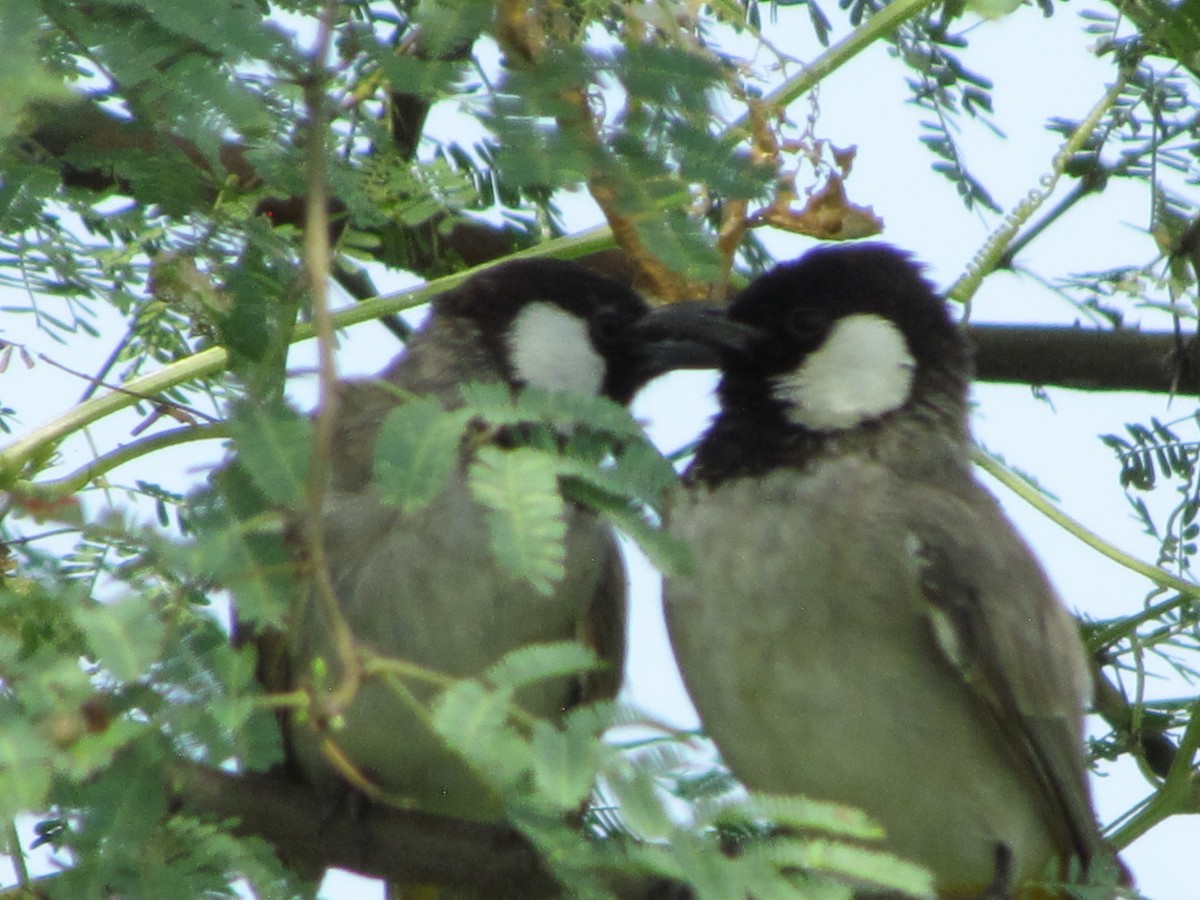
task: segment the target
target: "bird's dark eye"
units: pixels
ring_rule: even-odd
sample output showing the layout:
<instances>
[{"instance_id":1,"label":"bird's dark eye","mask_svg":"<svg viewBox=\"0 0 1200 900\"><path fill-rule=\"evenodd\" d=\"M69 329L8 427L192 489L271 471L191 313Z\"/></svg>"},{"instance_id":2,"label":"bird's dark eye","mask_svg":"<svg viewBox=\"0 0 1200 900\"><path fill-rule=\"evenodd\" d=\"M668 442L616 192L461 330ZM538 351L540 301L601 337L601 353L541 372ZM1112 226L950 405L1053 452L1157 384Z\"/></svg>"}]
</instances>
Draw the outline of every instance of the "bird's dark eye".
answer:
<instances>
[{"instance_id":1,"label":"bird's dark eye","mask_svg":"<svg viewBox=\"0 0 1200 900\"><path fill-rule=\"evenodd\" d=\"M794 340L805 343L819 342L824 336L829 324L828 318L817 311L809 308L799 307L789 314L787 320L787 333Z\"/></svg>"}]
</instances>

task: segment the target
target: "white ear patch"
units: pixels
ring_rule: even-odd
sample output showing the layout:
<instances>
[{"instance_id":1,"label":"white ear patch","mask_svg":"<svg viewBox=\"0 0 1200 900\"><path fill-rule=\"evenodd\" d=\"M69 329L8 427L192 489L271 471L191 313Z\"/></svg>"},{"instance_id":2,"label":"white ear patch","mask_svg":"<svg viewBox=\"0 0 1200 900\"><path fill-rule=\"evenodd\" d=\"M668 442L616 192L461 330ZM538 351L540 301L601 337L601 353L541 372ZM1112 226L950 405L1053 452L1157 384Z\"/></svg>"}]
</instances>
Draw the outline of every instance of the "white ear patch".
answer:
<instances>
[{"instance_id":1,"label":"white ear patch","mask_svg":"<svg viewBox=\"0 0 1200 900\"><path fill-rule=\"evenodd\" d=\"M776 379L773 391L775 397L787 404L787 417L796 424L818 431L835 431L848 429L901 407L909 399L915 363L902 332L888 319L872 314L857 314L838 320L818 349L809 355L795 371Z\"/></svg>"},{"instance_id":2,"label":"white ear patch","mask_svg":"<svg viewBox=\"0 0 1200 900\"><path fill-rule=\"evenodd\" d=\"M515 375L528 384L545 390L574 392L598 396L602 390L606 363L592 345L585 321L552 303L533 302L526 305L515 318L508 336L508 346Z\"/></svg>"}]
</instances>

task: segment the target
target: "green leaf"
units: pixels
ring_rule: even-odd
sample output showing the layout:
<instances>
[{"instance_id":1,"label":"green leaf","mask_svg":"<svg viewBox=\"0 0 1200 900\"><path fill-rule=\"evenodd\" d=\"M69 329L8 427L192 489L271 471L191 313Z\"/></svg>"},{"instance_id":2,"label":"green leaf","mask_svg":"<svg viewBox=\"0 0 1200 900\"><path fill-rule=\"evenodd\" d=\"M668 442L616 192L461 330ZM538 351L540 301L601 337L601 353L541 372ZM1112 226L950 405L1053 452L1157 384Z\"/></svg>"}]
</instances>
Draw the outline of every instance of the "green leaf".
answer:
<instances>
[{"instance_id":1,"label":"green leaf","mask_svg":"<svg viewBox=\"0 0 1200 900\"><path fill-rule=\"evenodd\" d=\"M457 47L473 44L477 36L490 25L494 10L492 0L421 0L417 8L415 18L421 37L423 48L431 58L440 58L450 55Z\"/></svg>"},{"instance_id":2,"label":"green leaf","mask_svg":"<svg viewBox=\"0 0 1200 900\"><path fill-rule=\"evenodd\" d=\"M487 122L495 128L502 147L507 133L506 126L512 123L547 125L552 119L578 114L578 108L572 94L597 76L603 66L588 48L576 42L559 42L546 48L547 52L536 66L511 66L506 69L500 91L495 97L494 115ZM559 136L578 145L583 144L575 130L551 126L544 128L544 133Z\"/></svg>"},{"instance_id":3,"label":"green leaf","mask_svg":"<svg viewBox=\"0 0 1200 900\"><path fill-rule=\"evenodd\" d=\"M381 497L407 511L418 509L429 503L444 487L457 464L462 433L470 416L463 410L446 411L434 397L414 397L391 411L381 426L374 453L375 482Z\"/></svg>"},{"instance_id":4,"label":"green leaf","mask_svg":"<svg viewBox=\"0 0 1200 900\"><path fill-rule=\"evenodd\" d=\"M752 198L764 196L769 186L774 183L775 173L773 167L755 163L752 157L743 149L741 137L735 135L723 136L711 133L708 128L681 119L670 124L668 131L673 144L673 153L678 157L681 177L687 181L706 185L707 189L725 198Z\"/></svg>"},{"instance_id":5,"label":"green leaf","mask_svg":"<svg viewBox=\"0 0 1200 900\"><path fill-rule=\"evenodd\" d=\"M690 545L666 531L648 522L638 509L626 505L598 503L592 507L603 519L634 541L659 572L666 577L681 577L691 573L695 564Z\"/></svg>"},{"instance_id":6,"label":"green leaf","mask_svg":"<svg viewBox=\"0 0 1200 900\"><path fill-rule=\"evenodd\" d=\"M575 641L563 641L525 646L509 652L490 667L484 675L485 680L498 688L517 689L540 680L567 675L574 675L597 668L600 664L594 652L589 648Z\"/></svg>"},{"instance_id":7,"label":"green leaf","mask_svg":"<svg viewBox=\"0 0 1200 900\"><path fill-rule=\"evenodd\" d=\"M263 28L259 5L241 0L206 0L202 4L187 0L120 0L120 6L141 8L164 29L198 44L223 57L235 57L241 54L260 56L270 53L276 39Z\"/></svg>"},{"instance_id":8,"label":"green leaf","mask_svg":"<svg viewBox=\"0 0 1200 900\"><path fill-rule=\"evenodd\" d=\"M128 718L120 718L111 722L101 731L86 734L65 753L58 756L55 761L59 774L81 782L110 766L119 755L131 745L150 735L152 740L156 738L154 726L145 721Z\"/></svg>"},{"instance_id":9,"label":"green leaf","mask_svg":"<svg viewBox=\"0 0 1200 900\"><path fill-rule=\"evenodd\" d=\"M783 840L757 846L755 850L769 858L780 868L797 868L841 876L903 893L908 896L919 898L932 898L936 896L931 875L927 869L888 853L860 846L825 840Z\"/></svg>"},{"instance_id":10,"label":"green leaf","mask_svg":"<svg viewBox=\"0 0 1200 900\"><path fill-rule=\"evenodd\" d=\"M1160 10L1166 13L1161 30L1161 36L1170 48L1175 59L1187 65L1196 65L1196 58L1200 51L1200 3L1195 0L1185 0L1176 4L1163 4Z\"/></svg>"},{"instance_id":11,"label":"green leaf","mask_svg":"<svg viewBox=\"0 0 1200 900\"><path fill-rule=\"evenodd\" d=\"M732 859L724 856L714 842L693 834L681 833L672 838L671 854L698 898L705 900L747 896L751 878L755 875L753 863L744 853ZM754 896L778 896L778 892L761 883L764 879L760 875ZM762 871L769 878L772 872Z\"/></svg>"},{"instance_id":12,"label":"green leaf","mask_svg":"<svg viewBox=\"0 0 1200 900\"><path fill-rule=\"evenodd\" d=\"M469 485L476 499L488 509L488 520L497 561L513 575L526 581L541 593L549 595L563 576L565 563L565 509L558 487L555 458L524 447L505 452L494 447L483 447L469 472Z\"/></svg>"},{"instance_id":13,"label":"green leaf","mask_svg":"<svg viewBox=\"0 0 1200 900\"><path fill-rule=\"evenodd\" d=\"M164 863L161 826L166 812L165 781L162 770L164 760L161 742L149 734L146 740L135 741L106 768L87 780L65 780L56 785L55 798L64 806L88 810L78 827L72 829L71 843L82 864L65 871L62 883L55 879L55 897L96 897L114 893L120 896L179 896L177 891L155 891L146 885L158 880Z\"/></svg>"},{"instance_id":14,"label":"green leaf","mask_svg":"<svg viewBox=\"0 0 1200 900\"><path fill-rule=\"evenodd\" d=\"M662 504L664 492L679 486L679 475L672 463L662 455L660 451L643 436L641 439L624 445L617 456L613 476L618 482L627 486L627 494L652 504Z\"/></svg>"},{"instance_id":15,"label":"green leaf","mask_svg":"<svg viewBox=\"0 0 1200 900\"><path fill-rule=\"evenodd\" d=\"M470 172L456 168L445 157L417 164L395 152L379 152L363 162L360 178L349 180L339 196L346 195L354 224L363 229L385 229L389 226L402 226L407 229L436 218L444 218L448 210L457 210L479 204L478 190Z\"/></svg>"},{"instance_id":16,"label":"green leaf","mask_svg":"<svg viewBox=\"0 0 1200 900\"><path fill-rule=\"evenodd\" d=\"M505 792L529 767L528 748L508 723L513 693L509 690L490 690L478 681L463 679L441 693L433 705L432 725L446 742L466 759L499 792Z\"/></svg>"},{"instance_id":17,"label":"green leaf","mask_svg":"<svg viewBox=\"0 0 1200 900\"><path fill-rule=\"evenodd\" d=\"M76 610L74 614L75 622L82 632L98 663L120 681L131 681L148 671L159 655L166 628L155 614L148 599L143 596L131 596L114 603L96 605Z\"/></svg>"},{"instance_id":18,"label":"green leaf","mask_svg":"<svg viewBox=\"0 0 1200 900\"><path fill-rule=\"evenodd\" d=\"M533 770L540 797L563 812L577 810L590 792L596 773L596 766L602 747L595 732L582 727L559 729L547 721L535 721L532 737Z\"/></svg>"},{"instance_id":19,"label":"green leaf","mask_svg":"<svg viewBox=\"0 0 1200 900\"><path fill-rule=\"evenodd\" d=\"M565 432L582 423L590 430L618 437L644 439L644 432L627 408L604 397L594 397L584 394L527 387L514 397L508 386L492 383L470 383L460 388L460 394L472 414L495 426L501 426L535 422L545 423Z\"/></svg>"},{"instance_id":20,"label":"green leaf","mask_svg":"<svg viewBox=\"0 0 1200 900\"><path fill-rule=\"evenodd\" d=\"M663 838L676 832L676 826L666 809L657 788L654 773L639 765L623 771L606 773L605 780L619 807L621 820L632 833L648 841Z\"/></svg>"},{"instance_id":21,"label":"green leaf","mask_svg":"<svg viewBox=\"0 0 1200 900\"><path fill-rule=\"evenodd\" d=\"M238 463L246 470L255 486L272 502L290 509L302 508L304 500L312 447L310 421L283 405L262 406L251 402L240 403L228 423L236 444Z\"/></svg>"},{"instance_id":22,"label":"green leaf","mask_svg":"<svg viewBox=\"0 0 1200 900\"><path fill-rule=\"evenodd\" d=\"M432 101L447 95L468 67L468 63L464 61L445 61L421 58L409 55L397 55L394 48L373 41L364 48L379 64L395 88L412 95L419 96Z\"/></svg>"},{"instance_id":23,"label":"green leaf","mask_svg":"<svg viewBox=\"0 0 1200 900\"><path fill-rule=\"evenodd\" d=\"M52 773L51 763L53 749L47 740L27 721L19 716L6 704L0 715L0 816L10 822L20 813L45 808Z\"/></svg>"},{"instance_id":24,"label":"green leaf","mask_svg":"<svg viewBox=\"0 0 1200 900\"><path fill-rule=\"evenodd\" d=\"M866 840L877 840L884 837L884 830L866 814L855 808L833 803L812 800L802 796L753 793L744 806L754 814L767 819L776 825L786 826L805 831L820 831L827 834Z\"/></svg>"},{"instance_id":25,"label":"green leaf","mask_svg":"<svg viewBox=\"0 0 1200 900\"><path fill-rule=\"evenodd\" d=\"M573 137L534 121L515 119L500 116L488 122L496 131L499 142L495 163L505 183L519 187L531 187L543 185L576 185L586 181L589 169L588 157Z\"/></svg>"},{"instance_id":26,"label":"green leaf","mask_svg":"<svg viewBox=\"0 0 1200 900\"><path fill-rule=\"evenodd\" d=\"M222 267L223 285L219 301L209 307L222 343L230 352L230 369L245 382L252 396L277 401L283 396L288 349L299 310L299 299L294 283L294 262L269 233L265 233L260 222L249 229L249 240L236 262Z\"/></svg>"},{"instance_id":27,"label":"green leaf","mask_svg":"<svg viewBox=\"0 0 1200 900\"><path fill-rule=\"evenodd\" d=\"M470 410L472 415L481 418L490 425L499 426L515 424L529 419L522 419L516 408L517 399L508 385L494 382L469 382L459 387L459 393L464 403Z\"/></svg>"},{"instance_id":28,"label":"green leaf","mask_svg":"<svg viewBox=\"0 0 1200 900\"><path fill-rule=\"evenodd\" d=\"M278 723L273 710L261 707L257 701L260 690L256 679L257 655L248 649L234 649L223 629L206 619L201 619L185 631L173 652L156 671L157 680L176 685L178 700L165 706L155 717L178 741L185 742L189 751L214 761L235 757L248 769L263 771L282 758Z\"/></svg>"},{"instance_id":29,"label":"green leaf","mask_svg":"<svg viewBox=\"0 0 1200 900\"><path fill-rule=\"evenodd\" d=\"M260 245L251 243L236 264L230 267L225 281L225 290L219 300L208 300L207 304L214 314L222 344L233 354L251 362L261 362L265 358L277 325L273 320L279 304L279 281L271 270L270 261Z\"/></svg>"},{"instance_id":30,"label":"green leaf","mask_svg":"<svg viewBox=\"0 0 1200 900\"><path fill-rule=\"evenodd\" d=\"M671 110L704 117L708 110L706 92L723 85L719 61L682 47L653 42L641 42L628 44L616 61L616 71L630 93L638 102L655 104Z\"/></svg>"},{"instance_id":31,"label":"green leaf","mask_svg":"<svg viewBox=\"0 0 1200 900\"><path fill-rule=\"evenodd\" d=\"M634 541L664 576L671 577L688 574L694 565L690 546L663 529L651 518L644 501L626 494L628 486L617 474L574 460L559 460L558 470L562 478L562 496L584 505ZM670 477L675 480L673 469Z\"/></svg>"},{"instance_id":32,"label":"green leaf","mask_svg":"<svg viewBox=\"0 0 1200 900\"><path fill-rule=\"evenodd\" d=\"M678 477L671 465L662 458L654 448L641 444L624 447L615 466L600 466L587 459L563 458L558 461L558 473L562 478L585 483L596 492L616 498L620 501L654 509L662 506L667 489L678 485ZM597 499L585 493L578 497L573 492L571 498L591 504Z\"/></svg>"},{"instance_id":33,"label":"green leaf","mask_svg":"<svg viewBox=\"0 0 1200 900\"><path fill-rule=\"evenodd\" d=\"M632 225L645 245L654 248L655 256L666 266L700 281L713 281L721 275L723 262L706 231L703 221L689 213L693 202L691 186L667 166L660 151L648 145L643 134L628 131L617 135L609 151L593 160L597 174L593 179L612 188L617 212Z\"/></svg>"},{"instance_id":34,"label":"green leaf","mask_svg":"<svg viewBox=\"0 0 1200 900\"><path fill-rule=\"evenodd\" d=\"M189 501L188 523L196 538L194 543L178 550L180 568L214 580L235 595L239 623L258 626L280 627L295 586L294 558L284 541L283 526L280 514L254 508L262 499L244 469L235 465L219 471L213 477L230 508L217 504L210 494L196 493ZM236 505L246 500L245 506Z\"/></svg>"},{"instance_id":35,"label":"green leaf","mask_svg":"<svg viewBox=\"0 0 1200 900\"><path fill-rule=\"evenodd\" d=\"M38 30L39 6L33 3L7 2L0 6L0 139L6 138L19 126L23 107L32 101L52 99L68 100L69 94L61 79L56 77L47 70L41 57Z\"/></svg>"}]
</instances>

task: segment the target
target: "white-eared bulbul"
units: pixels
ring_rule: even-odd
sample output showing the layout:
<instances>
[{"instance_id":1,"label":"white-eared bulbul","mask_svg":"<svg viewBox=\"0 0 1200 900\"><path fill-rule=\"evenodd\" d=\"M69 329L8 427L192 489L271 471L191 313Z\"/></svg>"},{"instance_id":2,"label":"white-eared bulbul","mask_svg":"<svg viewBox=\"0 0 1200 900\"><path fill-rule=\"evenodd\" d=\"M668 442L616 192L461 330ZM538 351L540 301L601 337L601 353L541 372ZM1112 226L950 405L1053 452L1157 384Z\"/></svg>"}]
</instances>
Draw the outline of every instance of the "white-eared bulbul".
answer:
<instances>
[{"instance_id":1,"label":"white-eared bulbul","mask_svg":"<svg viewBox=\"0 0 1200 900\"><path fill-rule=\"evenodd\" d=\"M1096 879L1115 878L1096 824L1088 787L1081 721L1092 688L1080 633L1030 551L972 472L967 417L970 359L965 337L909 256L882 244L861 244L816 249L755 279L731 304L719 389L720 409L685 476L689 488L671 512L671 530L694 549L695 571L666 585L666 612L679 665L703 722L734 774L752 789L839 802L865 810L886 829L885 848L928 867L943 897L1022 897L1021 886L1045 876L1066 878L1071 860Z\"/></svg>"},{"instance_id":2,"label":"white-eared bulbul","mask_svg":"<svg viewBox=\"0 0 1200 900\"><path fill-rule=\"evenodd\" d=\"M412 338L403 354L375 380L341 384L331 483L324 505L324 546L336 602L356 640L377 654L404 660L453 677L477 677L508 652L533 643L579 639L593 647L605 668L582 679L547 679L519 692L516 699L527 712L554 719L579 703L616 695L624 660L626 573L611 529L582 507L568 503L565 575L548 596L497 566L485 511L467 485L468 448L455 476L431 503L408 513L382 500L372 483L374 441L387 414L407 395L435 396L447 409L461 404L459 389L466 383L486 382L607 397L624 405L652 377L687 361L687 343L643 341L638 326L651 310L632 290L575 264L548 259L502 263L434 299L428 321ZM342 781L321 750L321 738L327 735L356 769L378 788L429 812L480 820L502 819L504 806L479 777L437 737L419 711L380 679L364 679L334 731L299 716L284 717L287 742L301 773L328 793ZM313 683L314 660L324 659L326 686L337 686L342 675L327 616L309 583L304 583L291 612L286 638L263 649L266 687L279 691ZM427 703L433 692L413 683L412 694Z\"/></svg>"}]
</instances>

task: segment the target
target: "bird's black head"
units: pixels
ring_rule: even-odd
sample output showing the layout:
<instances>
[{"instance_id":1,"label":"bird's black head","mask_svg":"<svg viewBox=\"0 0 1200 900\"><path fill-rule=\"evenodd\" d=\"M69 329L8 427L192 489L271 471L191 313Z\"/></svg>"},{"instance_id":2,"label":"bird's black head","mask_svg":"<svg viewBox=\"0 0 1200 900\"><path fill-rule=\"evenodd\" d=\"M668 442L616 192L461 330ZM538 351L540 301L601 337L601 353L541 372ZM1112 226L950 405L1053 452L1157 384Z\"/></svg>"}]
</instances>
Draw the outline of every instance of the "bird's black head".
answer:
<instances>
[{"instance_id":1,"label":"bird's black head","mask_svg":"<svg viewBox=\"0 0 1200 900\"><path fill-rule=\"evenodd\" d=\"M780 466L796 466L830 451L851 452L851 447L906 447L905 452L918 454L930 427L940 434L953 457L967 441L965 409L970 363L966 342L940 298L908 255L880 243L821 247L758 278L736 297L723 316L696 313L687 306L657 324L666 331L708 343L721 356L720 413L701 443L689 476L709 483L767 472ZM886 427L893 421L903 423L899 430Z\"/></svg>"},{"instance_id":2,"label":"bird's black head","mask_svg":"<svg viewBox=\"0 0 1200 900\"><path fill-rule=\"evenodd\" d=\"M741 334L737 347L726 349L720 392L724 409L762 405L781 415L789 425L817 433L838 433L881 419L909 405L928 389L950 389L965 394L969 362L965 344L944 303L907 254L880 243L817 248L794 262L782 264L754 281L732 302L727 316Z\"/></svg>"},{"instance_id":3,"label":"bird's black head","mask_svg":"<svg viewBox=\"0 0 1200 900\"><path fill-rule=\"evenodd\" d=\"M496 366L513 385L604 395L624 405L651 379L674 368L715 367L714 350L701 342L647 332L643 325L651 314L649 305L629 287L572 262L550 259L527 259L508 262L482 272L435 300L435 314L473 320Z\"/></svg>"}]
</instances>

